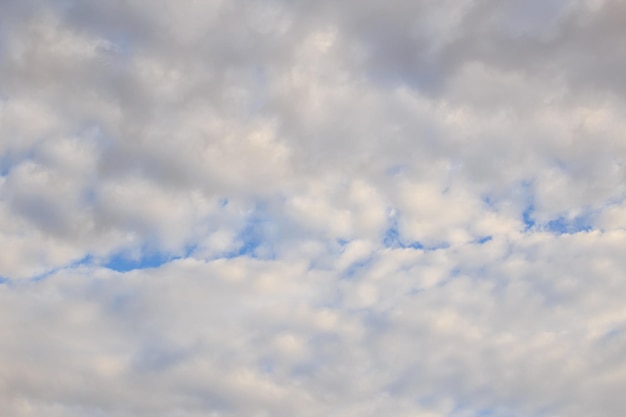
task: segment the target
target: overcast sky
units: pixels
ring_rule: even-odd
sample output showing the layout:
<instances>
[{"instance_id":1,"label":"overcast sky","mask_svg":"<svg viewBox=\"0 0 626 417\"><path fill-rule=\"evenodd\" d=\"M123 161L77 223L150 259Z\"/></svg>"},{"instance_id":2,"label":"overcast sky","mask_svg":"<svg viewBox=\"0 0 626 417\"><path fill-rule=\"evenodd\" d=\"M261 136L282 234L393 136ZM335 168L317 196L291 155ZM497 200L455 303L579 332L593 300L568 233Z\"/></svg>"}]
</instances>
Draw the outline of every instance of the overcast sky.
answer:
<instances>
[{"instance_id":1,"label":"overcast sky","mask_svg":"<svg viewBox=\"0 0 626 417\"><path fill-rule=\"evenodd\" d=\"M626 137L626 1L614 0L0 0L0 416L15 417L621 417L626 409Z\"/></svg>"}]
</instances>

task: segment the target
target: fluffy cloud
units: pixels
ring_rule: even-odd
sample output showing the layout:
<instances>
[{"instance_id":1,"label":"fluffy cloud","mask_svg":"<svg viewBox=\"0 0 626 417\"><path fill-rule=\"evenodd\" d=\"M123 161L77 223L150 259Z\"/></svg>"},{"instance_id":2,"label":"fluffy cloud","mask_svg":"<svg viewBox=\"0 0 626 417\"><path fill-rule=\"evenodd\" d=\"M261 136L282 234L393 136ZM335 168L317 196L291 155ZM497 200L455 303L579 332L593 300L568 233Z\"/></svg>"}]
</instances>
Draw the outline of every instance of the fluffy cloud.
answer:
<instances>
[{"instance_id":1,"label":"fluffy cloud","mask_svg":"<svg viewBox=\"0 0 626 417\"><path fill-rule=\"evenodd\" d=\"M403 416L618 416L625 405L618 390L626 381L623 251L626 238L624 108L624 4L620 1L434 1L288 2L277 0L197 1L8 1L0 7L0 300L0 401L11 416Z\"/></svg>"}]
</instances>

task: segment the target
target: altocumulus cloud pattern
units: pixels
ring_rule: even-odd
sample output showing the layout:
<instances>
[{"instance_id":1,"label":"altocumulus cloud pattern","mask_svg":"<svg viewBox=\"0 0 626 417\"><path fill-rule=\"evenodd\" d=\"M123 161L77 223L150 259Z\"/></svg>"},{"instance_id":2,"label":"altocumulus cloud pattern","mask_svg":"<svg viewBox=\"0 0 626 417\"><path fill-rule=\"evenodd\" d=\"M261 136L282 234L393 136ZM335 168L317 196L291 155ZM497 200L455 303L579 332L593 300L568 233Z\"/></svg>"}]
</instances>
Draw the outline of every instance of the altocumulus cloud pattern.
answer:
<instances>
[{"instance_id":1,"label":"altocumulus cloud pattern","mask_svg":"<svg viewBox=\"0 0 626 417\"><path fill-rule=\"evenodd\" d=\"M618 417L624 414L626 377L626 170L626 2L619 0L111 0L2 0L0 10L0 416L13 417Z\"/></svg>"}]
</instances>

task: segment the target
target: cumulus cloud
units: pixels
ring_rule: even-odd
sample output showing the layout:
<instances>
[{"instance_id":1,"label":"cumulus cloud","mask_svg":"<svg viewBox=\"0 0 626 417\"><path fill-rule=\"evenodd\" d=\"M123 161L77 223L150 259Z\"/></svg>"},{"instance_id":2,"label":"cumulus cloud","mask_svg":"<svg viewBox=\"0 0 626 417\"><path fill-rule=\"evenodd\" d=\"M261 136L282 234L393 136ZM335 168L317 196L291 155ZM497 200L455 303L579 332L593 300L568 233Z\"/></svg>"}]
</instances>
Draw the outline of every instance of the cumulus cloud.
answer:
<instances>
[{"instance_id":1,"label":"cumulus cloud","mask_svg":"<svg viewBox=\"0 0 626 417\"><path fill-rule=\"evenodd\" d=\"M281 0L196 1L7 1L0 6L0 318L0 402L11 416L413 416L618 416L625 406L618 389L626 383L623 249L626 239L624 108L624 2L619 0L541 1L429 1L289 2Z\"/></svg>"}]
</instances>

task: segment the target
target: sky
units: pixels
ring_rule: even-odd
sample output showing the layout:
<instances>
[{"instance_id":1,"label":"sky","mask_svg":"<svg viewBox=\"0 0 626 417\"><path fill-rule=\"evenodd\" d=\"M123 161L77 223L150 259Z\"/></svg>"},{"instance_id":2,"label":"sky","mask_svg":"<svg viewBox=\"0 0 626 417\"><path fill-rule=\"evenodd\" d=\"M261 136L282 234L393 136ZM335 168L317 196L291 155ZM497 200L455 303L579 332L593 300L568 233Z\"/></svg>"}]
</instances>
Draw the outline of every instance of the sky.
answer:
<instances>
[{"instance_id":1,"label":"sky","mask_svg":"<svg viewBox=\"0 0 626 417\"><path fill-rule=\"evenodd\" d=\"M626 408L626 190L625 186L626 130L626 2L619 0L1 0L0 5L0 416L26 417L619 417Z\"/></svg>"}]
</instances>

